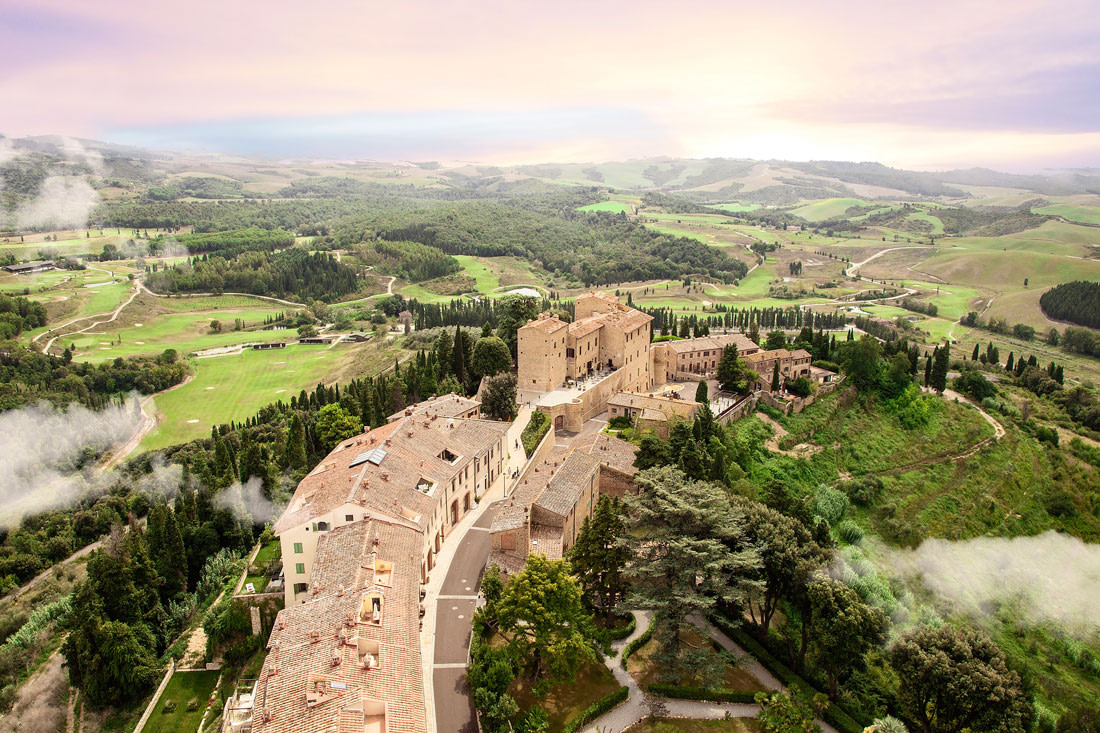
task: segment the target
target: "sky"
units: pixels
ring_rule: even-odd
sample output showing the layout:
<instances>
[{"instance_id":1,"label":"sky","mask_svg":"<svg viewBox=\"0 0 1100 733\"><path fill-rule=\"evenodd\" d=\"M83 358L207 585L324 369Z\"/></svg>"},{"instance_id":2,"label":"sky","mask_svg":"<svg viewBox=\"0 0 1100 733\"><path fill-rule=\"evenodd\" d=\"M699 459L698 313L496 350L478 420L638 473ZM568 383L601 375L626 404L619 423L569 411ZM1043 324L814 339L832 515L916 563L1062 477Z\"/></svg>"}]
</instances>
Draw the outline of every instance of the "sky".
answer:
<instances>
[{"instance_id":1,"label":"sky","mask_svg":"<svg viewBox=\"0 0 1100 733\"><path fill-rule=\"evenodd\" d=\"M1013 171L1100 166L1100 17L1095 0L928 0L918 3L883 0L664 1L390 0L190 0L183 4L111 0L0 0L0 133L10 136L58 134L164 149L387 160L477 161L491 163L583 162L654 156L875 160L902 168L938 169L979 165Z\"/></svg>"}]
</instances>

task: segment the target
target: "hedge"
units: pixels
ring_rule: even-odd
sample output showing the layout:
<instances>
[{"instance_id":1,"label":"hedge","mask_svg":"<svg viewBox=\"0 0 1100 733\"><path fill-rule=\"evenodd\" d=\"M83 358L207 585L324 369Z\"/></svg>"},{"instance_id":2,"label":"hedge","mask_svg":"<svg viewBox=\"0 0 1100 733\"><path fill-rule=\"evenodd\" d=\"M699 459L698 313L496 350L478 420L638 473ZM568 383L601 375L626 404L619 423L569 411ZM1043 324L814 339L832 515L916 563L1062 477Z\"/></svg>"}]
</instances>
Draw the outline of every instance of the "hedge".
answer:
<instances>
[{"instance_id":1,"label":"hedge","mask_svg":"<svg viewBox=\"0 0 1100 733\"><path fill-rule=\"evenodd\" d=\"M794 691L799 692L809 698L820 691L774 656L754 638L742 629L730 623L728 619L718 615L711 615L708 620L743 648L786 686ZM862 733L865 727L834 702L830 704L822 713L822 718L833 726L841 733Z\"/></svg>"},{"instance_id":2,"label":"hedge","mask_svg":"<svg viewBox=\"0 0 1100 733\"><path fill-rule=\"evenodd\" d=\"M627 623L622 626L606 629L603 632L606 639L612 641L625 639L636 629L636 620L633 614L630 614Z\"/></svg>"},{"instance_id":3,"label":"hedge","mask_svg":"<svg viewBox=\"0 0 1100 733\"><path fill-rule=\"evenodd\" d=\"M627 662L630 656L640 648L646 644L652 638L654 626L652 620L649 627L638 637L627 645L622 652L621 663L623 669L627 669Z\"/></svg>"},{"instance_id":4,"label":"hedge","mask_svg":"<svg viewBox=\"0 0 1100 733\"><path fill-rule=\"evenodd\" d=\"M529 423L523 430L521 434L521 440L526 456L529 458L537 447L542 439L550 429L551 423L549 417L545 413L538 411L534 411L531 415Z\"/></svg>"},{"instance_id":5,"label":"hedge","mask_svg":"<svg viewBox=\"0 0 1100 733\"><path fill-rule=\"evenodd\" d=\"M672 698L719 702L742 703L755 703L755 697L757 691L701 687L654 683L647 686L647 691L655 695Z\"/></svg>"},{"instance_id":6,"label":"hedge","mask_svg":"<svg viewBox=\"0 0 1100 733\"><path fill-rule=\"evenodd\" d=\"M562 733L574 733L592 721L626 701L630 695L627 686L622 686L594 703L563 727Z\"/></svg>"}]
</instances>

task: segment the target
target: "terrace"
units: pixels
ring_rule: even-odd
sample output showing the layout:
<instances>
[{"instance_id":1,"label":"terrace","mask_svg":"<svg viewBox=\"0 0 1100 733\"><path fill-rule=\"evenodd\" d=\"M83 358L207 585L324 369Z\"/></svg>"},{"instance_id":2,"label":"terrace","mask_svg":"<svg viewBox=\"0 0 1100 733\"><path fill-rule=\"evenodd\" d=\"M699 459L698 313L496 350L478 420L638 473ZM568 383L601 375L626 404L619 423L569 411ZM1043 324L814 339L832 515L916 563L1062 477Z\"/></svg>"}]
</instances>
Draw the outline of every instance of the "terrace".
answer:
<instances>
[{"instance_id":1,"label":"terrace","mask_svg":"<svg viewBox=\"0 0 1100 733\"><path fill-rule=\"evenodd\" d=\"M532 406L552 406L571 402L613 375L617 372L619 368L610 368L603 366L593 371L591 375L579 378L566 380L565 384L549 392L541 393L525 390L520 393L520 399Z\"/></svg>"}]
</instances>

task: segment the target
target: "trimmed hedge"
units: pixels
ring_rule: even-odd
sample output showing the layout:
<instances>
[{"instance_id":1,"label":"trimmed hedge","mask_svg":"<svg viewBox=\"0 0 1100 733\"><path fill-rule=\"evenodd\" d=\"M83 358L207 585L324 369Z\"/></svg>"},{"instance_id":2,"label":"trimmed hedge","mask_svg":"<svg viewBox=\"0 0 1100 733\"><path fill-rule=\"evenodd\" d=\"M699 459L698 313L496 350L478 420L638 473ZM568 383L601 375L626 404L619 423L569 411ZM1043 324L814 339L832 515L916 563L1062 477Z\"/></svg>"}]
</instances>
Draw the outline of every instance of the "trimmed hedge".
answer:
<instances>
[{"instance_id":1,"label":"trimmed hedge","mask_svg":"<svg viewBox=\"0 0 1100 733\"><path fill-rule=\"evenodd\" d=\"M808 698L819 692L816 688L774 656L754 638L739 627L730 623L728 619L715 614L710 616L709 620L759 662L786 686L795 692L800 692ZM862 733L865 727L834 702L830 704L822 713L822 718L833 726L841 733Z\"/></svg>"},{"instance_id":2,"label":"trimmed hedge","mask_svg":"<svg viewBox=\"0 0 1100 733\"><path fill-rule=\"evenodd\" d=\"M623 669L627 669L627 662L630 656L640 648L646 644L652 638L654 626L652 620L649 627L638 637L627 645L622 652L621 663Z\"/></svg>"},{"instance_id":3,"label":"trimmed hedge","mask_svg":"<svg viewBox=\"0 0 1100 733\"><path fill-rule=\"evenodd\" d=\"M574 733L592 721L626 701L629 696L629 690L626 686L622 686L594 703L563 727L562 733Z\"/></svg>"},{"instance_id":4,"label":"trimmed hedge","mask_svg":"<svg viewBox=\"0 0 1100 733\"><path fill-rule=\"evenodd\" d=\"M757 691L699 687L656 683L647 685L647 691L655 695L672 698L719 702L744 703L755 703L755 697Z\"/></svg>"},{"instance_id":5,"label":"trimmed hedge","mask_svg":"<svg viewBox=\"0 0 1100 733\"><path fill-rule=\"evenodd\" d=\"M630 613L628 622L622 626L606 629L603 632L607 640L612 641L625 639L636 629L636 618Z\"/></svg>"}]
</instances>

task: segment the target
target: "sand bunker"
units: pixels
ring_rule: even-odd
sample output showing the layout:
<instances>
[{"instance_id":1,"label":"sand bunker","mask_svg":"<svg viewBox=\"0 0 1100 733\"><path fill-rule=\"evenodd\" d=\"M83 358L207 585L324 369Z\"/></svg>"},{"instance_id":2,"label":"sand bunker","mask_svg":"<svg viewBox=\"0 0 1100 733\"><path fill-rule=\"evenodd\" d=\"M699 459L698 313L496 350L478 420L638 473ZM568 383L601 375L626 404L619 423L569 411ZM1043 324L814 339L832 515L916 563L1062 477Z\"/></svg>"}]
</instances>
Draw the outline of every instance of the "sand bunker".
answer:
<instances>
[{"instance_id":1,"label":"sand bunker","mask_svg":"<svg viewBox=\"0 0 1100 733\"><path fill-rule=\"evenodd\" d=\"M203 388L206 390L212 390L216 388L212 386L211 386L210 386Z\"/></svg>"},{"instance_id":2,"label":"sand bunker","mask_svg":"<svg viewBox=\"0 0 1100 733\"><path fill-rule=\"evenodd\" d=\"M197 419L192 419L185 421L189 424L192 424L197 423L200 421Z\"/></svg>"},{"instance_id":3,"label":"sand bunker","mask_svg":"<svg viewBox=\"0 0 1100 733\"><path fill-rule=\"evenodd\" d=\"M279 389L274 392L277 394L281 393L286 392L286 389Z\"/></svg>"}]
</instances>

